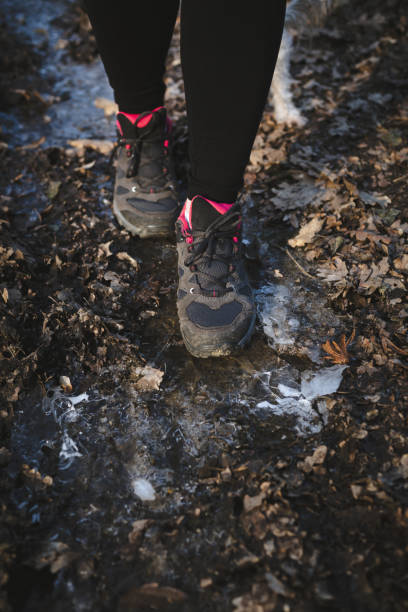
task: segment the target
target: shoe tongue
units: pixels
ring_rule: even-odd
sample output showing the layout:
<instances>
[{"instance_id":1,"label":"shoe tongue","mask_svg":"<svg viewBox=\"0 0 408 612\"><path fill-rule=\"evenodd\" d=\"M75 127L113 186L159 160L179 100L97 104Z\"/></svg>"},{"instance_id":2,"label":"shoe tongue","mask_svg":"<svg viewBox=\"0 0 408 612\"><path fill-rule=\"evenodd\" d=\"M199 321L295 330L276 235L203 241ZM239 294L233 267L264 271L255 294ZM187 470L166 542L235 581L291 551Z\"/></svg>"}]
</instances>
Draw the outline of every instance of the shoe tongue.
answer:
<instances>
[{"instance_id":1,"label":"shoe tongue","mask_svg":"<svg viewBox=\"0 0 408 612\"><path fill-rule=\"evenodd\" d=\"M150 113L143 113L134 121L128 118L124 113L120 112L117 115L117 123L123 137L126 138L135 138L138 136L143 136L157 131L158 135L162 136L165 125L166 117L166 111L164 108ZM138 125L140 122L142 126Z\"/></svg>"},{"instance_id":2,"label":"shoe tongue","mask_svg":"<svg viewBox=\"0 0 408 612\"><path fill-rule=\"evenodd\" d=\"M224 204L212 203L197 195L192 202L191 209L191 226L193 230L204 231L217 219L225 213L230 207ZM227 273L228 265L222 261L216 255L229 258L232 253L232 241L228 240L220 240L217 244L213 259L209 259L205 258L197 264L198 272L203 272L210 275L216 279L221 279ZM213 290L214 284L209 277L203 276L200 280L200 284L203 289Z\"/></svg>"},{"instance_id":3,"label":"shoe tongue","mask_svg":"<svg viewBox=\"0 0 408 612\"><path fill-rule=\"evenodd\" d=\"M191 205L191 226L193 230L205 231L209 226L213 222L223 214L215 208L215 206L202 197L199 196L194 198Z\"/></svg>"},{"instance_id":4,"label":"shoe tongue","mask_svg":"<svg viewBox=\"0 0 408 612\"><path fill-rule=\"evenodd\" d=\"M117 115L117 125L121 134L125 138L135 138L137 133L136 127L135 127L134 123L123 114L119 112Z\"/></svg>"}]
</instances>

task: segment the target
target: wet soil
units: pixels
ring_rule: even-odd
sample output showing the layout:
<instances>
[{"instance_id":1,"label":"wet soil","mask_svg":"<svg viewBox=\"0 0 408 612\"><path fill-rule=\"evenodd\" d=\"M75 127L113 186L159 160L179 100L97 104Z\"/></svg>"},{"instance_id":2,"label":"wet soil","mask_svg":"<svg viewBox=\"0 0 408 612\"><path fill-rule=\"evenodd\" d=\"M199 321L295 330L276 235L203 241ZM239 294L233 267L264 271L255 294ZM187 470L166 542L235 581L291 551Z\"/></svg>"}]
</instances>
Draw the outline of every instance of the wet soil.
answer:
<instances>
[{"instance_id":1,"label":"wet soil","mask_svg":"<svg viewBox=\"0 0 408 612\"><path fill-rule=\"evenodd\" d=\"M197 360L185 352L176 317L175 241L140 241L119 228L111 212L112 169L107 160L114 136L111 96L85 17L74 2L53 2L2 2L0 21L0 163L0 250L0 611L37 611L229 610L237 612L336 610L398 612L408 609L407 554L408 499L406 282L408 269L406 192L408 151L407 11L403 0L368 0L339 9L314 36L298 40L294 53L295 99L308 121L304 129L278 127L268 106L248 166L244 195L246 256L260 314L254 339L246 350L228 359ZM175 122L175 155L181 192L186 176L187 131L176 30L167 65L168 109Z\"/></svg>"}]
</instances>

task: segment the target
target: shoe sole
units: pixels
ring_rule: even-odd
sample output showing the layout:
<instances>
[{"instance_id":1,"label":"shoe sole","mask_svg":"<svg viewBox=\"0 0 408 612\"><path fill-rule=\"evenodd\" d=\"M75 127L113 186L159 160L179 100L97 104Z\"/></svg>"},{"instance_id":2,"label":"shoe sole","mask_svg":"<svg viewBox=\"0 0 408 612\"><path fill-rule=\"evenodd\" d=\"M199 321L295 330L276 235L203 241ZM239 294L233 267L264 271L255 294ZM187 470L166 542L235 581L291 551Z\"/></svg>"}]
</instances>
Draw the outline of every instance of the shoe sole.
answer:
<instances>
[{"instance_id":1,"label":"shoe sole","mask_svg":"<svg viewBox=\"0 0 408 612\"><path fill-rule=\"evenodd\" d=\"M170 222L159 224L150 223L149 225L141 220L141 225L135 225L131 223L126 219L118 208L115 200L113 203L113 212L119 224L122 226L132 234L140 237L141 238L166 237L174 235L174 219L172 218ZM177 211L174 216L177 217Z\"/></svg>"},{"instance_id":2,"label":"shoe sole","mask_svg":"<svg viewBox=\"0 0 408 612\"><path fill-rule=\"evenodd\" d=\"M254 330L256 319L256 312L254 312L248 329L243 337L237 343L231 344L225 343L218 346L202 344L192 345L185 337L182 332L183 341L188 351L195 357L200 358L221 357L230 355L244 348L251 338Z\"/></svg>"}]
</instances>

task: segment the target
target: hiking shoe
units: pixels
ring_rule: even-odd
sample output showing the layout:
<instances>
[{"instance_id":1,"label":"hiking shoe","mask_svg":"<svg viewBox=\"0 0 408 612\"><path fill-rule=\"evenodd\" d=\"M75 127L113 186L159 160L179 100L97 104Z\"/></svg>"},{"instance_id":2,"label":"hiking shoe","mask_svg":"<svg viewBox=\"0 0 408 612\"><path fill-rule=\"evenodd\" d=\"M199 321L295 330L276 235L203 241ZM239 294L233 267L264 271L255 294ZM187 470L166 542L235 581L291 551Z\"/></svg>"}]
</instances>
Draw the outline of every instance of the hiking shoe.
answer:
<instances>
[{"instance_id":1,"label":"hiking shoe","mask_svg":"<svg viewBox=\"0 0 408 612\"><path fill-rule=\"evenodd\" d=\"M170 166L170 129L165 107L154 111L139 114L133 122L123 113L119 112L117 116L117 124L119 132L119 139L117 144L116 171L113 204L113 211L119 223L132 233L143 238L165 236L174 232L174 224L179 208L178 201L172 177L172 170Z\"/></svg>"},{"instance_id":2,"label":"hiking shoe","mask_svg":"<svg viewBox=\"0 0 408 612\"><path fill-rule=\"evenodd\" d=\"M216 203L200 196L196 196L191 200L187 200L176 223L179 282L177 304L181 333L185 344L190 353L197 357L224 356L245 345L252 335L256 316L252 290L249 283L241 256L241 211L238 205Z\"/></svg>"}]
</instances>

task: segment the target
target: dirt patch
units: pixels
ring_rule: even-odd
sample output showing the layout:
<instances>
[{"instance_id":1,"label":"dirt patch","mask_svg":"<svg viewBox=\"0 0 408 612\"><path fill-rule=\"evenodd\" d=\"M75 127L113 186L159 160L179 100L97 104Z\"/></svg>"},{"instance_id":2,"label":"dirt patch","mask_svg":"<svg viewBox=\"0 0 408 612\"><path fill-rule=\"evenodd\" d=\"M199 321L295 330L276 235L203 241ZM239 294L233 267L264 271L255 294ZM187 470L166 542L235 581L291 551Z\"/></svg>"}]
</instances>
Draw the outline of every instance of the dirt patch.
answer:
<instances>
[{"instance_id":1,"label":"dirt patch","mask_svg":"<svg viewBox=\"0 0 408 612\"><path fill-rule=\"evenodd\" d=\"M175 312L175 244L135 240L118 227L110 211L112 172L104 155L87 147L83 152L28 139L29 146L2 146L0 285L1 390L0 431L0 586L0 610L203 610L263 611L374 610L402 612L407 609L406 558L408 452L406 426L408 348L406 334L407 230L406 198L408 109L406 99L407 18L403 0L369 0L337 11L313 40L300 41L294 55L298 102L309 120L303 131L277 127L267 107L246 176L246 189L256 206L247 208L248 259L260 303L269 305L250 347L240 356L222 361L192 359L182 345ZM37 74L48 48L36 49L1 27L0 40L8 50L2 55L5 112L16 105L16 118L30 136L32 118L43 119L52 100L52 83ZM185 177L187 134L176 32L168 63L169 110L176 122L176 158L181 188ZM95 53L76 5L61 3L61 17L54 25L68 42L66 61L88 61ZM343 367L341 388L322 397L309 391L314 375L329 367ZM314 413L313 429L301 430L295 413L282 415L277 406L306 406ZM272 325L281 313L290 322L284 342ZM10 83L25 91L27 95L11 93Z\"/></svg>"}]
</instances>

